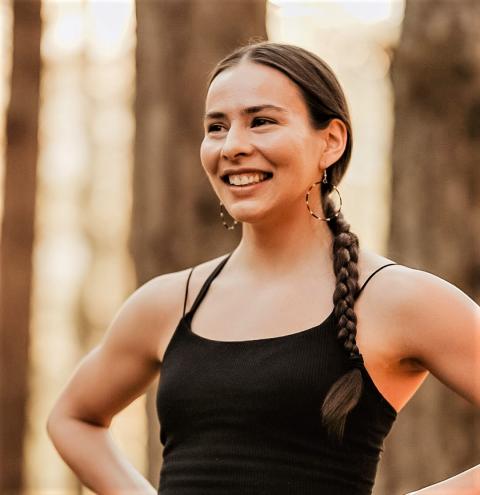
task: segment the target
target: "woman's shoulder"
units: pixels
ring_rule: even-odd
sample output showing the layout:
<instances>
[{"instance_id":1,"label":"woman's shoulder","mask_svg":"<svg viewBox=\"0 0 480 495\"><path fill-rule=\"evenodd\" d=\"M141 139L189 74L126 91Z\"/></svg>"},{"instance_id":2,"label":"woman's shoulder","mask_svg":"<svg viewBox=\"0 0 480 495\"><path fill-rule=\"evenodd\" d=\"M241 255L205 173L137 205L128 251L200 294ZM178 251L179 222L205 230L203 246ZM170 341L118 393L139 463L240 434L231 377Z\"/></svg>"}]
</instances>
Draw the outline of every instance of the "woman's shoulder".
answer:
<instances>
[{"instance_id":1,"label":"woman's shoulder","mask_svg":"<svg viewBox=\"0 0 480 495\"><path fill-rule=\"evenodd\" d=\"M158 275L152 278L137 288L135 292L139 298L143 301L146 309L150 309L157 318L167 319L180 317L183 311L183 306L188 282L189 292L195 292L196 286L204 282L208 276L222 260L225 255L217 257L200 263L193 267L189 267L176 271Z\"/></svg>"},{"instance_id":2,"label":"woman's shoulder","mask_svg":"<svg viewBox=\"0 0 480 495\"><path fill-rule=\"evenodd\" d=\"M393 316L398 315L407 315L411 318L412 312L420 316L422 309L432 309L441 299L445 303L454 293L458 295L461 291L449 282L430 272L401 263L369 250L362 250L359 256L358 268L359 272L359 285L363 286L369 277L382 266L395 263L377 272L369 281L359 300L364 300L365 305L377 313L381 312Z\"/></svg>"},{"instance_id":3,"label":"woman's shoulder","mask_svg":"<svg viewBox=\"0 0 480 495\"><path fill-rule=\"evenodd\" d=\"M373 278L372 282L369 281L369 292L373 291L381 293L385 292L385 288L397 284L400 280L407 281L410 277L411 273L413 269L408 266L401 264L394 260L368 249L361 249L359 253L358 262L357 266L359 275L358 281L360 288L364 285L368 278ZM387 297L392 295L392 291L388 291ZM385 269L379 269L385 266ZM387 267L386 265L392 265Z\"/></svg>"},{"instance_id":4,"label":"woman's shoulder","mask_svg":"<svg viewBox=\"0 0 480 495\"><path fill-rule=\"evenodd\" d=\"M394 265L386 267L374 275L375 283L371 283L370 292L375 292L376 296L381 297L382 301L390 307L395 306L398 310L401 307L418 308L418 304L427 305L433 304L443 297L448 299L453 296L465 295L453 284L437 275L428 271L403 264L369 250L362 250L359 256L359 285L361 286L371 274L384 265L395 263Z\"/></svg>"},{"instance_id":5,"label":"woman's shoulder","mask_svg":"<svg viewBox=\"0 0 480 495\"><path fill-rule=\"evenodd\" d=\"M425 343L430 343L433 349L440 347L462 331L466 333L472 332L474 327L479 327L479 308L472 299L454 284L429 271L398 263L381 270L370 281L358 300L359 307L366 319L377 322L378 326L390 330L382 336L401 353L403 358L419 358L420 350L424 348ZM385 264L397 262L371 252L363 252L363 259L359 259L360 285L377 268Z\"/></svg>"},{"instance_id":6,"label":"woman's shoulder","mask_svg":"<svg viewBox=\"0 0 480 495\"><path fill-rule=\"evenodd\" d=\"M147 353L157 352L157 346L151 344L155 342L160 342L172 332L182 315L187 283L192 267L188 267L184 269L155 276L139 286L129 295L117 311L105 336L114 335L117 340L122 340L143 349ZM223 256L196 265L193 273L199 272L195 278L200 284L223 258Z\"/></svg>"}]
</instances>

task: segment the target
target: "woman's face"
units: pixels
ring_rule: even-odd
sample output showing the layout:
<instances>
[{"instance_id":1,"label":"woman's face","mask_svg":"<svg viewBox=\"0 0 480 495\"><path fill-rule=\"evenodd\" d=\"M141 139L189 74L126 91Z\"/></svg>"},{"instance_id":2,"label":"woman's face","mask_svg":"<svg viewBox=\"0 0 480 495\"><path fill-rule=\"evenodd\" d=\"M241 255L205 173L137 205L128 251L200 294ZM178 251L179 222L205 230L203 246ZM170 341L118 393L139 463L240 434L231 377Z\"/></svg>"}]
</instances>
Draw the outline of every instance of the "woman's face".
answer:
<instances>
[{"instance_id":1,"label":"woman's face","mask_svg":"<svg viewBox=\"0 0 480 495\"><path fill-rule=\"evenodd\" d=\"M206 98L204 127L205 133L200 152L202 164L213 187L220 200L234 218L242 222L256 223L270 216L284 215L299 207L305 210L305 192L312 183L322 178L324 168L340 157L344 148L339 140L343 123L335 119L332 139L332 122L325 130L317 130L311 126L307 107L298 87L280 71L264 65L246 61L220 73L212 82Z\"/></svg>"}]
</instances>

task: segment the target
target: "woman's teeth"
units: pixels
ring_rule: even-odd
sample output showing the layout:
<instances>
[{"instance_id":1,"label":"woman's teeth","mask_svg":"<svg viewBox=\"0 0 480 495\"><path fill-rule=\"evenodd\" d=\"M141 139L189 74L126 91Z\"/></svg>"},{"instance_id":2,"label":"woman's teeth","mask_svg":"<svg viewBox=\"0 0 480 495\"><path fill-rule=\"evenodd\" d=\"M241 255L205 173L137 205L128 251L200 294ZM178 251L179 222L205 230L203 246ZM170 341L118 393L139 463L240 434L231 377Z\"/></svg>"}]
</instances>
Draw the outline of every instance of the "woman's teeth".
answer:
<instances>
[{"instance_id":1,"label":"woman's teeth","mask_svg":"<svg viewBox=\"0 0 480 495\"><path fill-rule=\"evenodd\" d=\"M264 180L269 176L265 173L261 172L261 173L236 174L228 175L228 183L232 185L239 186L254 184Z\"/></svg>"}]
</instances>

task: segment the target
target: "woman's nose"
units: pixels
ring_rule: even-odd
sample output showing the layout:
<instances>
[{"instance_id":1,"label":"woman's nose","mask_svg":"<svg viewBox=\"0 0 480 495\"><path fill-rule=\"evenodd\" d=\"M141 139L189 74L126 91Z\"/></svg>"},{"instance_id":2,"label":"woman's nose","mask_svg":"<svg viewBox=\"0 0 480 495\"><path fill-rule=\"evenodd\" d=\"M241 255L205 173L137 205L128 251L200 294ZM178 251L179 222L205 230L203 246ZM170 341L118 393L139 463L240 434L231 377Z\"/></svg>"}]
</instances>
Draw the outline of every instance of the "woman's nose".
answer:
<instances>
[{"instance_id":1,"label":"woman's nose","mask_svg":"<svg viewBox=\"0 0 480 495\"><path fill-rule=\"evenodd\" d=\"M240 126L234 126L232 125L228 131L223 144L222 151L222 156L231 161L240 155L247 155L251 153L253 147L250 141L248 132Z\"/></svg>"}]
</instances>

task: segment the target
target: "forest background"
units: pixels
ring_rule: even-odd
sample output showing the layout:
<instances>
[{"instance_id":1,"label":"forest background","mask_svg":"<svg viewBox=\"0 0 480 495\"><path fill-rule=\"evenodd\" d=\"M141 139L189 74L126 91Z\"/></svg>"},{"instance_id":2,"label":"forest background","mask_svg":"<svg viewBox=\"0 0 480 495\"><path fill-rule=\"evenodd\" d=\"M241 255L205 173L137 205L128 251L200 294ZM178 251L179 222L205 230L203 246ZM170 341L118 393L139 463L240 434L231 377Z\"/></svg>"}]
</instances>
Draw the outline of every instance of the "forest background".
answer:
<instances>
[{"instance_id":1,"label":"forest background","mask_svg":"<svg viewBox=\"0 0 480 495\"><path fill-rule=\"evenodd\" d=\"M0 213L1 217L0 372L0 493L4 495L75 495L88 493L56 453L46 434L46 417L56 397L81 358L98 343L120 305L136 287L155 276L197 264L233 249L239 234L225 231L219 219L217 201L201 170L198 148L203 135L201 122L207 74L220 57L253 37L294 43L316 52L333 67L346 91L352 113L355 142L351 166L340 187L344 201L343 212L364 245L401 263L445 277L480 304L480 2L473 0L310 0L146 0L0 1ZM446 478L479 463L480 414L474 407L430 376L399 416L385 444L374 495L403 493ZM157 382L147 392L114 418L111 434L129 460L156 486L161 466L159 427L154 407Z\"/></svg>"}]
</instances>

